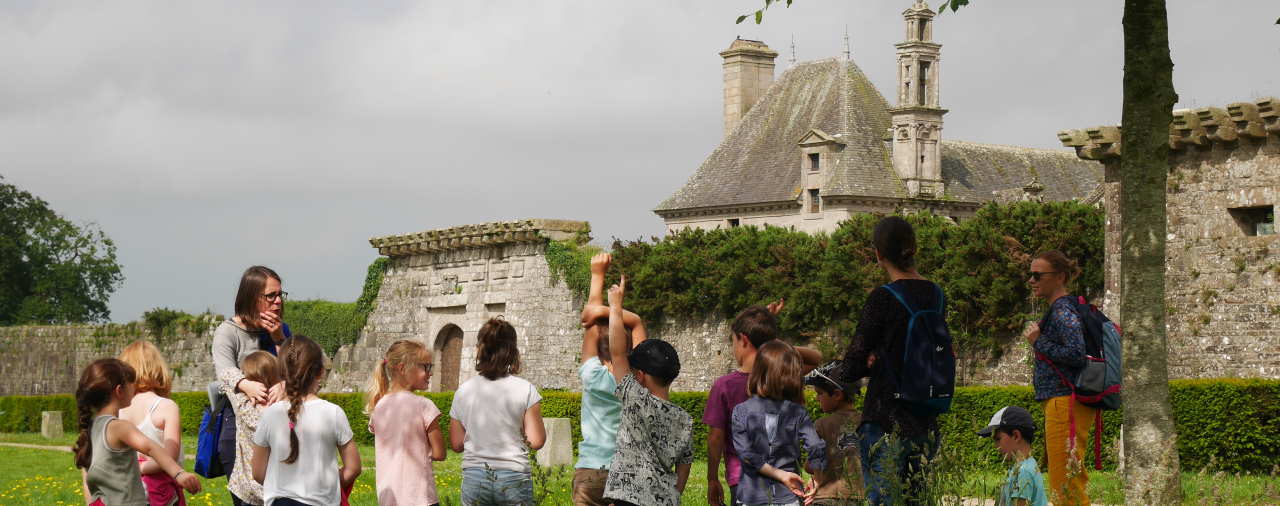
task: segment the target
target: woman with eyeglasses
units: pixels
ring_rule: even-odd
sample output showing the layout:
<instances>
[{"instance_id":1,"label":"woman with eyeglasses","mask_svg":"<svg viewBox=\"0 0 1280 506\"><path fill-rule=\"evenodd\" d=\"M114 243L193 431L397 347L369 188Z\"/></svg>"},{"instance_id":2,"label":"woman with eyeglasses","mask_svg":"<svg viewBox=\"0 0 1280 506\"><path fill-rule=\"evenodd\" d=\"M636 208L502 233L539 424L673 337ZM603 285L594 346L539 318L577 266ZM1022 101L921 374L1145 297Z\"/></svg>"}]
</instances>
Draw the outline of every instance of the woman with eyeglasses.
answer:
<instances>
[{"instance_id":1,"label":"woman with eyeglasses","mask_svg":"<svg viewBox=\"0 0 1280 506\"><path fill-rule=\"evenodd\" d=\"M274 270L263 266L251 266L243 273L234 303L235 316L223 322L215 329L212 342L212 355L217 379L210 386L211 405L223 405L221 412L222 423L218 449L224 472L230 477L236 461L236 426L234 412L228 403L213 402L214 394L239 392L256 402L270 404L284 397L284 382L269 387L259 382L247 379L241 370L241 365L247 356L260 350L276 355L277 349L291 334L288 327L283 321L284 303L288 293L282 290L281 278ZM233 505L247 504L232 495Z\"/></svg>"},{"instance_id":2,"label":"woman with eyeglasses","mask_svg":"<svg viewBox=\"0 0 1280 506\"><path fill-rule=\"evenodd\" d=\"M1025 336L1037 356L1034 367L1033 381L1036 400L1041 402L1044 410L1046 455L1049 467L1049 491L1053 503L1067 505L1090 504L1086 489L1088 478L1083 461L1083 451L1087 446L1088 422L1094 420L1095 409L1073 401L1071 388L1062 378L1075 376L1086 363L1086 352L1082 322L1076 311L1072 296L1068 294L1067 285L1079 276L1080 270L1076 263L1058 250L1040 253L1030 263L1029 282L1033 296L1050 302L1050 308L1042 321L1030 324ZM1075 440L1069 441L1072 421L1078 421Z\"/></svg>"}]
</instances>

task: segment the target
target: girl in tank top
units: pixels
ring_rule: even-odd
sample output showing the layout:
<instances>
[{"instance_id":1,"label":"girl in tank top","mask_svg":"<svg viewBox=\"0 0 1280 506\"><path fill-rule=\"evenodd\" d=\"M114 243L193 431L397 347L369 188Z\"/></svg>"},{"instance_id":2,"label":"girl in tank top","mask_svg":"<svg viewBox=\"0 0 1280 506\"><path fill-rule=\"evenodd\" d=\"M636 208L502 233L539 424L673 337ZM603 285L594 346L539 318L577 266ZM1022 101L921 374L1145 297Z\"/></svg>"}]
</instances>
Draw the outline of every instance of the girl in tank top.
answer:
<instances>
[{"instance_id":1,"label":"girl in tank top","mask_svg":"<svg viewBox=\"0 0 1280 506\"><path fill-rule=\"evenodd\" d=\"M76 392L79 432L79 437L73 449L75 465L82 470L84 491L87 503L91 506L146 506L148 501L138 464L138 452L145 454L168 476L190 493L200 492L200 480L193 474L187 472L171 457L166 449L141 433L135 425L118 419L121 408L130 404L135 394L136 373L129 365L117 359L99 359L88 365L81 375Z\"/></svg>"},{"instance_id":2,"label":"girl in tank top","mask_svg":"<svg viewBox=\"0 0 1280 506\"><path fill-rule=\"evenodd\" d=\"M132 343L123 350L118 358L133 368L136 374L136 394L129 406L120 410L119 418L133 424L145 435L165 450L177 462L183 462L179 406L168 397L172 386L172 373L157 348L151 342L140 340ZM154 461L139 455L138 463L150 506L174 506L187 504L180 488Z\"/></svg>"}]
</instances>

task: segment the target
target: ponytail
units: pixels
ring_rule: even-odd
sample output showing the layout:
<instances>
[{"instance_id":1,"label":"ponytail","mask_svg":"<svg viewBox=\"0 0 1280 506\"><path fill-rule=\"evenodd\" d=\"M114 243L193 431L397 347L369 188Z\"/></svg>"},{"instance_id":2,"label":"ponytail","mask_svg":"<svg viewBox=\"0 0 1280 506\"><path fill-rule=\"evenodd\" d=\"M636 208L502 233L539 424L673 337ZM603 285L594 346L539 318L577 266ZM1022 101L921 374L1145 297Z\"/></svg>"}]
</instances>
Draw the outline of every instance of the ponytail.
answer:
<instances>
[{"instance_id":1,"label":"ponytail","mask_svg":"<svg viewBox=\"0 0 1280 506\"><path fill-rule=\"evenodd\" d=\"M117 358L98 359L86 366L80 378L75 395L77 406L77 421L79 429L79 436L73 448L75 467L88 470L92 460L92 449L91 432L96 413L110 402L115 389L136 382L136 374L132 367Z\"/></svg>"},{"instance_id":2,"label":"ponytail","mask_svg":"<svg viewBox=\"0 0 1280 506\"><path fill-rule=\"evenodd\" d=\"M290 450L283 462L291 465L297 461L299 450L299 441L295 427L305 397L312 393L324 370L324 355L317 343L305 336L299 335L291 338L283 348L282 359L285 371L286 391L290 406L288 412L290 443Z\"/></svg>"},{"instance_id":3,"label":"ponytail","mask_svg":"<svg viewBox=\"0 0 1280 506\"><path fill-rule=\"evenodd\" d=\"M388 348L383 358L375 364L367 387L365 413L371 414L377 404L387 393L396 380L391 374L403 374L406 368L430 363L432 358L430 350L421 342L412 340L398 340Z\"/></svg>"}]
</instances>

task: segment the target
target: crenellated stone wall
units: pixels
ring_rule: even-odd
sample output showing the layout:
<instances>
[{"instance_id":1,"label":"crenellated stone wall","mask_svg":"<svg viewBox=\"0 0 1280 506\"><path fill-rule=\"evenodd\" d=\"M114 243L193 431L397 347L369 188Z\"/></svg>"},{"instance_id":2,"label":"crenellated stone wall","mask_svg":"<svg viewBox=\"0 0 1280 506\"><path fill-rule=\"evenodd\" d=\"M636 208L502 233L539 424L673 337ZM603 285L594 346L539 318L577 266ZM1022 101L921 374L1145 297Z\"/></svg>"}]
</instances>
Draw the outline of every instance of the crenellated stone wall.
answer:
<instances>
[{"instance_id":1,"label":"crenellated stone wall","mask_svg":"<svg viewBox=\"0 0 1280 506\"><path fill-rule=\"evenodd\" d=\"M1280 378L1280 291L1280 237L1275 232L1275 212L1280 200L1280 100L1265 98L1251 102L1233 103L1226 107L1175 111L1169 134L1170 153L1167 189L1166 317L1170 376L1177 378L1216 377L1251 377ZM1064 145L1074 147L1081 158L1103 161L1106 171L1104 202L1107 210L1107 279L1106 306L1111 317L1123 322L1118 309L1120 255L1119 204L1120 185L1119 156L1123 147L1119 127L1106 126L1083 130L1071 130L1058 133Z\"/></svg>"}]
</instances>

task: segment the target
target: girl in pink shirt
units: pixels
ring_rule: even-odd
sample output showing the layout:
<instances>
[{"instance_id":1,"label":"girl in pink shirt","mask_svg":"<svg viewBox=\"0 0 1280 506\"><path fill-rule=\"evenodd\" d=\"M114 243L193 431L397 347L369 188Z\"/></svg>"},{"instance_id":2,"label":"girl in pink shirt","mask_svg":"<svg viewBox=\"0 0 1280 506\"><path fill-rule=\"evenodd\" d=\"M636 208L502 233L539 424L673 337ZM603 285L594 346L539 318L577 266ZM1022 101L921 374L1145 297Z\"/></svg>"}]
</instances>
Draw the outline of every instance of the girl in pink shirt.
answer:
<instances>
[{"instance_id":1,"label":"girl in pink shirt","mask_svg":"<svg viewBox=\"0 0 1280 506\"><path fill-rule=\"evenodd\" d=\"M431 351L419 341L401 340L391 345L381 361L374 368L370 382L366 411L369 415L368 430L375 435L376 483L378 502L380 506L438 505L432 461L443 461L446 457L439 417L441 413L432 401L412 392L427 389L433 363Z\"/></svg>"}]
</instances>

